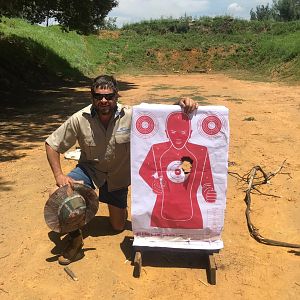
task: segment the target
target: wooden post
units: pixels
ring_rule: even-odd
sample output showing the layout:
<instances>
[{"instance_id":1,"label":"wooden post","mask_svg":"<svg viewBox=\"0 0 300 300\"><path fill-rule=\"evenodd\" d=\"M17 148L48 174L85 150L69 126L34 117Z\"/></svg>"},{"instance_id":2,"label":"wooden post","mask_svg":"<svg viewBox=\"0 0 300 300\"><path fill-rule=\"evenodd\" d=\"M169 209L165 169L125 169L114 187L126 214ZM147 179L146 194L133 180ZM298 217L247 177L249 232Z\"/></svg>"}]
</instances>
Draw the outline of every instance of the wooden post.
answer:
<instances>
[{"instance_id":1,"label":"wooden post","mask_svg":"<svg viewBox=\"0 0 300 300\"><path fill-rule=\"evenodd\" d=\"M217 268L213 254L209 254L208 257L208 280L211 285L216 285L216 272Z\"/></svg>"},{"instance_id":2,"label":"wooden post","mask_svg":"<svg viewBox=\"0 0 300 300\"><path fill-rule=\"evenodd\" d=\"M136 251L135 253L134 262L134 268L133 275L135 278L139 278L141 274L142 262L142 256L140 251Z\"/></svg>"}]
</instances>

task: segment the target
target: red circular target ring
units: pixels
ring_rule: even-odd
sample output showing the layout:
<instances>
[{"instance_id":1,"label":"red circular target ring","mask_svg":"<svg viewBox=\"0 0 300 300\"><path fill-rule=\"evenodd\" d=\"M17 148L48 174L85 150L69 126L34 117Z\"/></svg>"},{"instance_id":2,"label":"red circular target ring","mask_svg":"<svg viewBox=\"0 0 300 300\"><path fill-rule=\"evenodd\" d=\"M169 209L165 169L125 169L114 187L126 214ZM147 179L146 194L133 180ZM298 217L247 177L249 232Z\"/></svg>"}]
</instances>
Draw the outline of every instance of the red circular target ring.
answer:
<instances>
[{"instance_id":1,"label":"red circular target ring","mask_svg":"<svg viewBox=\"0 0 300 300\"><path fill-rule=\"evenodd\" d=\"M139 133L144 134L149 134L154 130L155 126L155 124L153 120L150 116L145 115L140 117L136 120L136 128Z\"/></svg>"},{"instance_id":2,"label":"red circular target ring","mask_svg":"<svg viewBox=\"0 0 300 300\"><path fill-rule=\"evenodd\" d=\"M212 116L207 116L202 122L202 128L205 133L212 136L213 135L215 135L220 132L220 131L222 127L222 123L220 119L216 116L214 115L210 115Z\"/></svg>"}]
</instances>

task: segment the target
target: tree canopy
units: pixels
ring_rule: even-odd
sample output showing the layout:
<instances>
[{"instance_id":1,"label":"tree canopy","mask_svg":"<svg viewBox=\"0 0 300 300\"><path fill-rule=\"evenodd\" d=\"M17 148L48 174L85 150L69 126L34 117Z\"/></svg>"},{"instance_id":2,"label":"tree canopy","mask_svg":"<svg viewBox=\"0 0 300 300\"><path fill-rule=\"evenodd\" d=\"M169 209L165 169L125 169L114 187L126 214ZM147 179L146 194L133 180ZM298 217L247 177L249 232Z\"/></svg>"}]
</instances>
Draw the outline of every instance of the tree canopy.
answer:
<instances>
[{"instance_id":1,"label":"tree canopy","mask_svg":"<svg viewBox=\"0 0 300 300\"><path fill-rule=\"evenodd\" d=\"M288 21L299 20L300 18L300 0L273 0L273 4L270 8L269 4L265 5L267 6L261 5L256 6L256 10L251 9L250 12L250 19L253 20L268 20L272 19L278 21Z\"/></svg>"},{"instance_id":2,"label":"tree canopy","mask_svg":"<svg viewBox=\"0 0 300 300\"><path fill-rule=\"evenodd\" d=\"M32 23L40 23L53 18L61 25L64 30L75 30L79 33L87 34L93 32L104 24L105 18L112 9L118 5L118 0L37 0L33 1L27 0L0 0L0 15L10 17L20 17L26 19Z\"/></svg>"}]
</instances>

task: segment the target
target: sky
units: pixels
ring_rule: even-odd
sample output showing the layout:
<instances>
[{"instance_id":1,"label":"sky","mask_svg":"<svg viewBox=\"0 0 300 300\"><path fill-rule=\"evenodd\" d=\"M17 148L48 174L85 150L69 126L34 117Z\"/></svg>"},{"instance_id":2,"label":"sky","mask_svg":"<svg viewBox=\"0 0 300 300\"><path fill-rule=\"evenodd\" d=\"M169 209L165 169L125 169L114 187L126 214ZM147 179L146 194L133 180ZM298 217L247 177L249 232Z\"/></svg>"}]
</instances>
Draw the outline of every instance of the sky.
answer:
<instances>
[{"instance_id":1,"label":"sky","mask_svg":"<svg viewBox=\"0 0 300 300\"><path fill-rule=\"evenodd\" d=\"M108 17L117 17L116 25L120 27L125 24L132 23L144 20L154 19L158 19L162 17L170 17L177 18L185 15L194 17L209 16L211 17L228 15L236 18L249 19L250 17L250 12L251 8L255 9L257 5L265 5L269 3L272 4L272 0L119 0L119 5L109 13Z\"/></svg>"}]
</instances>

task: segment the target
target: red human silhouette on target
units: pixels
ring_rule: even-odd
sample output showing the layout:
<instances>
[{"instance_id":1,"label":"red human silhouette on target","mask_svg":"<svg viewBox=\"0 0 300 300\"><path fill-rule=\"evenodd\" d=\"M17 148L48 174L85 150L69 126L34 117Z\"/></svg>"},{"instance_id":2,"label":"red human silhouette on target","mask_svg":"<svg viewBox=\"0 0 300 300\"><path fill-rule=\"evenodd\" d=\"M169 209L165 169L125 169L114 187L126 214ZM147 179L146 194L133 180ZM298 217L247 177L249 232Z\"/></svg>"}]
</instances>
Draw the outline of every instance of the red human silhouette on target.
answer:
<instances>
[{"instance_id":1,"label":"red human silhouette on target","mask_svg":"<svg viewBox=\"0 0 300 300\"><path fill-rule=\"evenodd\" d=\"M201 184L202 190L202 194L206 202L212 203L216 201L217 195L215 190L208 151L206 147L188 142L192 132L191 127L191 122L187 114L180 112L175 112L168 115L166 122L166 134L169 139L169 141L152 145L152 146L141 166L139 173L142 178L151 188L156 195L156 200L151 217L151 226L163 228L176 228L199 229L203 228L203 221L201 212L197 198L197 190Z\"/></svg>"}]
</instances>

